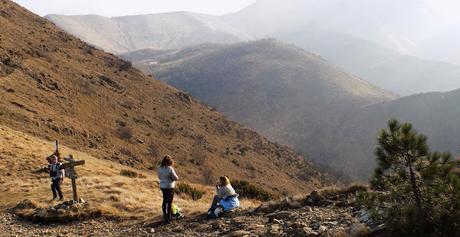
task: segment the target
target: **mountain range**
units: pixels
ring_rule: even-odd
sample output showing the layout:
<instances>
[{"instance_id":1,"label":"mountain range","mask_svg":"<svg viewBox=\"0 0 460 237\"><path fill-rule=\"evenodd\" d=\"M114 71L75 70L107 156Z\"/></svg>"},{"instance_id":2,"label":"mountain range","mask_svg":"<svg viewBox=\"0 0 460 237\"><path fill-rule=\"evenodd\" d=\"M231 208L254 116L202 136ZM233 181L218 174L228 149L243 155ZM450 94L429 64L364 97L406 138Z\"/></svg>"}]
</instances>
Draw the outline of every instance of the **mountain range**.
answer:
<instances>
[{"instance_id":1,"label":"mountain range","mask_svg":"<svg viewBox=\"0 0 460 237\"><path fill-rule=\"evenodd\" d=\"M176 49L202 43L232 43L265 38L276 38L289 43L293 43L313 53L318 54L349 72L377 86L402 96L425 92L454 90L460 87L460 58L456 57L460 49L453 39L459 38L454 32L441 31L435 26L446 25L441 14L427 14L431 8L427 1L413 0L402 2L396 0L386 1L372 1L368 0L350 3L343 0L314 1L310 0L288 0L283 2L271 0L258 0L253 4L235 13L222 16L216 16L184 12L118 17L110 18L92 15L75 16L51 15L46 17L63 29L94 45L110 52L121 53L143 49ZM430 53L440 48L442 52Z\"/></svg>"},{"instance_id":2,"label":"mountain range","mask_svg":"<svg viewBox=\"0 0 460 237\"><path fill-rule=\"evenodd\" d=\"M190 92L193 96L217 109L232 118L260 132L265 135L308 155L317 162L330 167L336 171L360 179L368 177L375 166L374 149L378 131L386 126L386 121L392 118L396 118L406 122L412 122L419 131L428 135L430 145L436 150L459 153L460 140L455 125L460 123L460 106L457 102L460 91L437 93L428 93L400 98L345 72L316 55L307 52L297 47L274 40L261 40L252 42L229 45L207 44L179 50L154 51L142 50L122 55L127 60L133 61L135 66L178 88Z\"/></svg>"},{"instance_id":3,"label":"mountain range","mask_svg":"<svg viewBox=\"0 0 460 237\"><path fill-rule=\"evenodd\" d=\"M288 145L308 155L318 162L331 165L336 169L343 166L347 159L335 159L333 144L340 144L339 137L335 137L335 131L345 122L343 118L352 111L371 104L396 99L394 95L376 87L354 76L347 73L316 55L307 52L300 48L274 40L261 40L245 43L239 43L232 45L217 45L207 44L175 51L152 52L148 50L137 51L121 56L127 60L131 60L140 68L175 87L191 93L194 97L216 108L231 118L244 124L275 140Z\"/></svg>"},{"instance_id":4,"label":"mountain range","mask_svg":"<svg viewBox=\"0 0 460 237\"><path fill-rule=\"evenodd\" d=\"M243 33L232 27L219 18L203 14L184 12L169 13L132 16L114 17L110 18L96 15L68 16L60 15L49 15L45 17L53 22L58 26L95 46L113 53L124 53L130 51L147 48L156 49L172 49L190 46L196 44L213 42L218 43L231 43L252 39L249 35Z\"/></svg>"}]
</instances>

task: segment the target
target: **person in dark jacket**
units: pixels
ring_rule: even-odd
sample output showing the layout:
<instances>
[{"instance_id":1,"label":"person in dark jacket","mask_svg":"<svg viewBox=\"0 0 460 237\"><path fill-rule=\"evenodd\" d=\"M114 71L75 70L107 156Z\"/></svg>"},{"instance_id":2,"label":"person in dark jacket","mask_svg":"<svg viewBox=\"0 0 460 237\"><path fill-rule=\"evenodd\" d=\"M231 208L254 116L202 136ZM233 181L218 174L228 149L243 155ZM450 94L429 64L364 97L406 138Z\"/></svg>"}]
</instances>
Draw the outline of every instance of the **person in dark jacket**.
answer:
<instances>
[{"instance_id":1,"label":"person in dark jacket","mask_svg":"<svg viewBox=\"0 0 460 237\"><path fill-rule=\"evenodd\" d=\"M64 178L65 174L63 169L61 169L62 163L58 162L58 157L54 154L51 158L51 162L48 166L48 170L51 178L51 188L53 195L53 200L57 199L58 194L59 196L59 200L63 200L63 194L61 189L61 185L64 181Z\"/></svg>"},{"instance_id":2,"label":"person in dark jacket","mask_svg":"<svg viewBox=\"0 0 460 237\"><path fill-rule=\"evenodd\" d=\"M167 155L162 159L161 166L157 169L158 177L160 181L160 188L162 192L163 196L162 208L163 216L163 224L167 224L171 221L172 212L171 208L172 206L174 195L175 182L179 179L173 167L174 162L171 156Z\"/></svg>"}]
</instances>

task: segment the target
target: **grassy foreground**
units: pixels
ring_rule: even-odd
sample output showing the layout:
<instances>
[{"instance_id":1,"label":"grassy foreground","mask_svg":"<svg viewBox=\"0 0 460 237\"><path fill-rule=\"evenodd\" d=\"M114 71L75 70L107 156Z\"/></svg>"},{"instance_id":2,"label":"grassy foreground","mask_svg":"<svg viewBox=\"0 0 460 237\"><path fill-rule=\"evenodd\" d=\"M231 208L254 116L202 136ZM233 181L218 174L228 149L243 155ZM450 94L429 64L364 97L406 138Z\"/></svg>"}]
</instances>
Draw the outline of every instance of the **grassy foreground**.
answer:
<instances>
[{"instance_id":1,"label":"grassy foreground","mask_svg":"<svg viewBox=\"0 0 460 237\"><path fill-rule=\"evenodd\" d=\"M77 167L78 178L77 185L80 197L90 203L91 207L101 212L103 216L121 219L148 219L158 217L161 213L161 193L155 171L142 171L136 170L137 177L131 177L123 175L126 170L134 170L129 167L110 161L98 159L85 153L79 152L65 146L60 146L60 152L64 155L72 154L76 160L86 160L86 165ZM4 126L0 126L0 173L5 174L0 177L0 211L4 211L15 206L19 202L25 199L31 199L38 207L48 207L58 204L51 201L50 181L47 173L38 172L39 169L47 164L45 158L53 152L54 147L52 142L39 139L21 132L16 131ZM199 190L205 191L204 196L197 201L186 195L176 195L175 203L181 207L187 215L206 212L214 191L212 187L192 184L191 186ZM63 185L63 191L66 199L70 199L72 195L70 179L66 179ZM241 205L248 207L257 205L253 201L243 200Z\"/></svg>"}]
</instances>

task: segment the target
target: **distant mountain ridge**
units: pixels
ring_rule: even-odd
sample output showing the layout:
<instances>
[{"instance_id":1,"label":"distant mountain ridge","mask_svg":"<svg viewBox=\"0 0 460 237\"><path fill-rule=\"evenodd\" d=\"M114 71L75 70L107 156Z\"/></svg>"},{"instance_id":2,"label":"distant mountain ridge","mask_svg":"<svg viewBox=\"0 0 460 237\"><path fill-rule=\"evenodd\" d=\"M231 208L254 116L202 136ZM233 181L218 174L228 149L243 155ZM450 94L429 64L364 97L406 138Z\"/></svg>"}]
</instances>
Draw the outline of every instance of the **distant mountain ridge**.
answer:
<instances>
[{"instance_id":1,"label":"distant mountain ridge","mask_svg":"<svg viewBox=\"0 0 460 237\"><path fill-rule=\"evenodd\" d=\"M451 152L455 155L460 154L460 132L457 126L460 122L460 90L445 92L427 93L399 98L384 92L346 73L336 73L341 70L317 56L290 45L273 40L262 40L253 42L228 45L205 44L180 50L170 50L162 51L142 50L122 55L125 59L133 61L136 66L149 73L155 74L160 79L189 92L197 98L215 107L229 116L283 143L287 144L308 155L317 161L356 178L367 178L375 165L373 151L379 129L384 128L388 119L395 118L405 122L411 122L419 132L426 134L429 138L428 142L433 150ZM361 85L368 93L347 93L347 88L360 88L356 85ZM354 86L345 87L344 82Z\"/></svg>"},{"instance_id":2,"label":"distant mountain ridge","mask_svg":"<svg viewBox=\"0 0 460 237\"><path fill-rule=\"evenodd\" d=\"M460 48L454 39L460 39L454 30L444 33L445 38L440 38L436 29L448 24L441 19L443 15L435 14L429 15L429 6L422 0L410 0L402 2L397 0L381 1L368 0L351 2L344 0L326 0L322 1L308 0L288 0L284 1L264 0L258 0L253 4L235 13L224 16L225 21L244 32L250 32L256 38L274 37L289 43L293 43L309 51L320 55L329 61L373 84L402 96L433 91L448 91L460 88L460 59L455 52L460 52ZM451 28L456 29L460 27L459 21Z\"/></svg>"},{"instance_id":3,"label":"distant mountain ridge","mask_svg":"<svg viewBox=\"0 0 460 237\"><path fill-rule=\"evenodd\" d=\"M158 49L172 49L190 46L196 44L211 42L228 43L243 41L253 39L248 35L244 34L229 25L217 17L203 14L184 12L169 13L116 17L111 18L95 15L68 16L60 15L47 15L46 18L52 21L59 27L98 47L113 53L122 53L135 50L147 48Z\"/></svg>"},{"instance_id":4,"label":"distant mountain ridge","mask_svg":"<svg viewBox=\"0 0 460 237\"><path fill-rule=\"evenodd\" d=\"M454 9L459 6L454 1L446 0L433 1L417 0L407 0L403 2L396 0L364 0L351 2L347 0L288 0L284 1L270 0L259 0L237 12L224 16L225 20L244 32L250 32L258 37L269 37L281 31L289 31L302 29L309 25L314 25L326 30L348 34L356 38L376 43L399 53L424 58L460 64L460 46L455 43L459 41L460 18L454 18L448 13L457 15Z\"/></svg>"},{"instance_id":5,"label":"distant mountain ridge","mask_svg":"<svg viewBox=\"0 0 460 237\"><path fill-rule=\"evenodd\" d=\"M404 96L413 94L437 91L449 91L455 89L460 88L460 66L451 63L425 59L400 53L367 40L359 39L347 34L319 29L312 26L305 30L276 33L276 38L298 45L306 50L320 55L335 64L375 85L400 95Z\"/></svg>"},{"instance_id":6,"label":"distant mountain ridge","mask_svg":"<svg viewBox=\"0 0 460 237\"><path fill-rule=\"evenodd\" d=\"M460 58L455 58L455 52L460 52L460 48L451 42L439 43L451 38L455 39L455 33L430 31L436 22L442 23L438 15L430 16L426 14L426 4L419 0L409 0L403 3L397 0L383 1L362 1L350 3L343 0L327 0L323 1L305 0L288 0L284 1L258 0L253 4L235 13L222 16L214 16L185 12L107 18L93 15L77 16L50 15L46 17L65 30L96 46L113 53L124 53L148 48L153 49L177 49L203 43L233 43L265 38L276 38L299 46L322 57L365 80L384 89L403 96L434 91L448 91L460 88L460 65ZM425 41L416 37L419 31L421 35L434 34ZM438 57L440 53L434 52L433 47L440 49L448 58ZM419 20L426 23L425 27L420 27ZM439 39L438 34L446 35L445 39ZM420 51L431 51L426 54ZM388 17L392 13L396 17Z\"/></svg>"}]
</instances>

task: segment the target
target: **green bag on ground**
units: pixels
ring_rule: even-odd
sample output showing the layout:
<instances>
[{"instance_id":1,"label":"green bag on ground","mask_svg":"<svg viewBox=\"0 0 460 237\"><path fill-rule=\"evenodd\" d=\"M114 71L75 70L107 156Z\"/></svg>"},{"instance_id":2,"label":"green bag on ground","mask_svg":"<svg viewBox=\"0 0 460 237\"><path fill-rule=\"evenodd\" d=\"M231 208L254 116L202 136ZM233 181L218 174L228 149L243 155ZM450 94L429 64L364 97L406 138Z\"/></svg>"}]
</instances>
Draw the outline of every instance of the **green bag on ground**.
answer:
<instances>
[{"instance_id":1,"label":"green bag on ground","mask_svg":"<svg viewBox=\"0 0 460 237\"><path fill-rule=\"evenodd\" d=\"M172 217L178 219L183 218L184 216L182 212L181 208L179 208L176 204L172 204L171 207L171 209Z\"/></svg>"}]
</instances>

